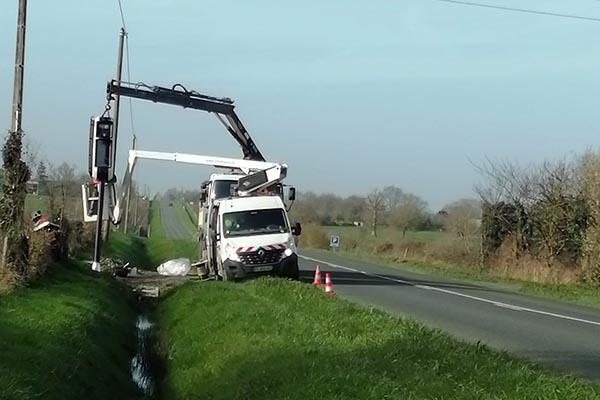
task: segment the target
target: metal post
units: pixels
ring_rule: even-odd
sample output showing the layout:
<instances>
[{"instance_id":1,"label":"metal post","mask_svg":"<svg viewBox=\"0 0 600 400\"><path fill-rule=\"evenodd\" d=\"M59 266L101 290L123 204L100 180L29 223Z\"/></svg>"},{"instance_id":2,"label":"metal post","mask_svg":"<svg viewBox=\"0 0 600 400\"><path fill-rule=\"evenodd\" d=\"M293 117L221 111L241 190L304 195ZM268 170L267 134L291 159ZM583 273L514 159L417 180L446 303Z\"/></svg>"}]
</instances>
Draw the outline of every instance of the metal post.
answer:
<instances>
[{"instance_id":1,"label":"metal post","mask_svg":"<svg viewBox=\"0 0 600 400\"><path fill-rule=\"evenodd\" d=\"M114 148L113 153L113 167L116 171L116 160L118 137L119 118L120 110L120 96L116 94L115 98L114 115L114 135L113 144ZM126 32L123 26L120 30L119 41L118 57L117 62L117 69L116 78L118 82L121 82L122 76L123 59L124 45L124 41L126 36ZM105 224L104 231L104 241L108 241L110 229L110 222L108 219Z\"/></svg>"},{"instance_id":2,"label":"metal post","mask_svg":"<svg viewBox=\"0 0 600 400\"><path fill-rule=\"evenodd\" d=\"M120 83L122 78L123 56L124 46L124 41L126 36L126 32L123 26L120 30L119 45L118 55L117 68L116 80ZM115 109L114 120L114 145L116 150L116 146L118 137L119 117L120 111L120 95L116 94L115 97L115 104L114 111ZM114 152L113 167L115 166L116 156L116 151Z\"/></svg>"},{"instance_id":3,"label":"metal post","mask_svg":"<svg viewBox=\"0 0 600 400\"><path fill-rule=\"evenodd\" d=\"M127 189L127 195L125 212L124 217L124 233L127 234L128 230L129 218L129 214L131 199L131 188L133 184L133 177L131 174L130 178L130 182ZM134 151L136 148L136 137L134 133L133 137L133 141L132 148ZM125 184L125 182L122 183Z\"/></svg>"},{"instance_id":4,"label":"metal post","mask_svg":"<svg viewBox=\"0 0 600 400\"><path fill-rule=\"evenodd\" d=\"M92 270L99 272L101 271L100 259L101 251L102 235L103 215L104 203L105 187L105 183L101 182L99 185L99 189L98 208L96 226L95 239L94 256L92 264Z\"/></svg>"},{"instance_id":5,"label":"metal post","mask_svg":"<svg viewBox=\"0 0 600 400\"><path fill-rule=\"evenodd\" d=\"M24 77L25 51L26 18L27 4L27 0L19 0L18 5L17 35L16 40L16 48L13 97L12 118L12 125L11 123L12 132L20 134L22 130L21 124L22 120L23 85Z\"/></svg>"}]
</instances>

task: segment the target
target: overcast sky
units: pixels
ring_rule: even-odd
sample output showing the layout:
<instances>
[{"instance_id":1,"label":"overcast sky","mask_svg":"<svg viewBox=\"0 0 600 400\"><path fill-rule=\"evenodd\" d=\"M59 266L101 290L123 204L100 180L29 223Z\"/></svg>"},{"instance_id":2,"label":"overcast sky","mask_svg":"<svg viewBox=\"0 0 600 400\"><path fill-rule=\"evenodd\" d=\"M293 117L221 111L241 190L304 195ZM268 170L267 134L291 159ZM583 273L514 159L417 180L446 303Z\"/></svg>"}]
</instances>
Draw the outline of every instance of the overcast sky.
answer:
<instances>
[{"instance_id":1,"label":"overcast sky","mask_svg":"<svg viewBox=\"0 0 600 400\"><path fill-rule=\"evenodd\" d=\"M579 152L598 145L600 74L600 23L455 5L433 0L371 1L275 1L123 0L129 34L132 81L167 86L178 83L207 94L235 98L237 112L267 159L289 164L289 181L303 191L364 194L376 187L393 184L424 198L434 210L457 198L473 196L472 186L480 179L472 166L487 157L528 163ZM106 81L114 77L120 19L116 0L29 0L24 111L24 128L29 138L40 145L45 158L56 164L65 161L85 168L89 117L103 112ZM134 120L140 148L238 157L241 153L238 146L212 116L202 112L134 101ZM4 0L0 13L0 127L9 128L15 41L16 0ZM139 164L138 179L155 190L197 186L210 172L204 168L147 162ZM481 0L493 4L600 17L600 1ZM118 176L122 176L126 151L131 138L128 101L124 101L119 144Z\"/></svg>"}]
</instances>

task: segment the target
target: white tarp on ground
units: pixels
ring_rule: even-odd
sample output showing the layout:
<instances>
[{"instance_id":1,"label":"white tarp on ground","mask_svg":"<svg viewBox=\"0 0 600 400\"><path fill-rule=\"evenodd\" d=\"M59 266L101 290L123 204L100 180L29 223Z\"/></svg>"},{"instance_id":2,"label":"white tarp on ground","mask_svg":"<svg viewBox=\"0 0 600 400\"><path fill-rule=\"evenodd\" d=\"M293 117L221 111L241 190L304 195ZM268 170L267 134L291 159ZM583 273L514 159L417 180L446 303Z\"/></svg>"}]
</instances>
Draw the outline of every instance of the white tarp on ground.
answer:
<instances>
[{"instance_id":1,"label":"white tarp on ground","mask_svg":"<svg viewBox=\"0 0 600 400\"><path fill-rule=\"evenodd\" d=\"M183 276L187 275L191 267L191 261L186 258L179 258L166 261L157 267L157 271L160 275L175 276Z\"/></svg>"}]
</instances>

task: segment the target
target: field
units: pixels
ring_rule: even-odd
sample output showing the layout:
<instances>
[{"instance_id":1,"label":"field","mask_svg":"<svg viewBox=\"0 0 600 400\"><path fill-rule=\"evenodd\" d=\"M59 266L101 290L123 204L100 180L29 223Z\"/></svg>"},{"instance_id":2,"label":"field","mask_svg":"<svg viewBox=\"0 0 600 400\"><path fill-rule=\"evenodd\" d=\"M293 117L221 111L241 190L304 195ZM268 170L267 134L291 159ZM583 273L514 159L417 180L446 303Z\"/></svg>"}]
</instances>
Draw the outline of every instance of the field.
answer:
<instances>
[{"instance_id":1,"label":"field","mask_svg":"<svg viewBox=\"0 0 600 400\"><path fill-rule=\"evenodd\" d=\"M320 290L304 284L277 279L260 279L238 284L218 283L186 284L158 305L157 315L164 358L168 361L163 390L165 399L209 398L214 399L534 399L600 399L600 388L583 380L547 372L538 367L477 345L464 344L410 320L400 319L335 298L326 297Z\"/></svg>"},{"instance_id":2,"label":"field","mask_svg":"<svg viewBox=\"0 0 600 400\"><path fill-rule=\"evenodd\" d=\"M72 262L53 266L47 276L33 286L0 297L0 398L4 400L41 398L46 399L100 399L119 398L136 399L139 393L130 381L128 367L134 341L134 312L128 294L111 279L94 274L88 270L89 266Z\"/></svg>"},{"instance_id":3,"label":"field","mask_svg":"<svg viewBox=\"0 0 600 400\"><path fill-rule=\"evenodd\" d=\"M44 213L48 211L47 208L47 196L42 196L30 194L27 194L25 200L25 216L26 218L30 217L33 212L40 210Z\"/></svg>"},{"instance_id":4,"label":"field","mask_svg":"<svg viewBox=\"0 0 600 400\"><path fill-rule=\"evenodd\" d=\"M391 242L395 242L401 240L405 240L426 243L430 243L441 240L442 240L450 235L445 232L433 231L407 231L405 237L402 237L402 231L392 227L382 226L377 229L378 237L374 240ZM363 239L367 238L369 241L372 238L370 228L366 226L362 227L348 226L324 226L324 228L329 235L339 235L342 242L349 239L352 240Z\"/></svg>"}]
</instances>

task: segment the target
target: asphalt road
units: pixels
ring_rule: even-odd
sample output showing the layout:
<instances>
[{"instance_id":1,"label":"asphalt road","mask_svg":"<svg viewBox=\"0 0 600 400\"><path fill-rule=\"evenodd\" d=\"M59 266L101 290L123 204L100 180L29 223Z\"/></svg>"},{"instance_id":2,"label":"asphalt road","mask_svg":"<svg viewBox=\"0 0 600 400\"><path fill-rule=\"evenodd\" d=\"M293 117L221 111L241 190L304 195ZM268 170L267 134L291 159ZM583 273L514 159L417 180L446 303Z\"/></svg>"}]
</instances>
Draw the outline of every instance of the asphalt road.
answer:
<instances>
[{"instance_id":1,"label":"asphalt road","mask_svg":"<svg viewBox=\"0 0 600 400\"><path fill-rule=\"evenodd\" d=\"M190 227L190 223L187 221L182 221L177 209L178 205L169 206L169 201L161 201L161 219L165 235L170 239L180 240L181 239L188 240L194 238L194 232Z\"/></svg>"},{"instance_id":2,"label":"asphalt road","mask_svg":"<svg viewBox=\"0 0 600 400\"><path fill-rule=\"evenodd\" d=\"M399 269L351 260L329 252L303 251L300 263L303 279L312 280L315 264L319 262L322 272L331 272L334 288L338 295L365 304L372 305L392 313L417 319L428 325L445 331L458 338L473 342L479 341L497 349L505 350L520 357L544 363L555 369L566 371L592 379L600 379L600 310L591 309L514 293L500 288L461 283L457 281L408 272Z\"/></svg>"}]
</instances>

